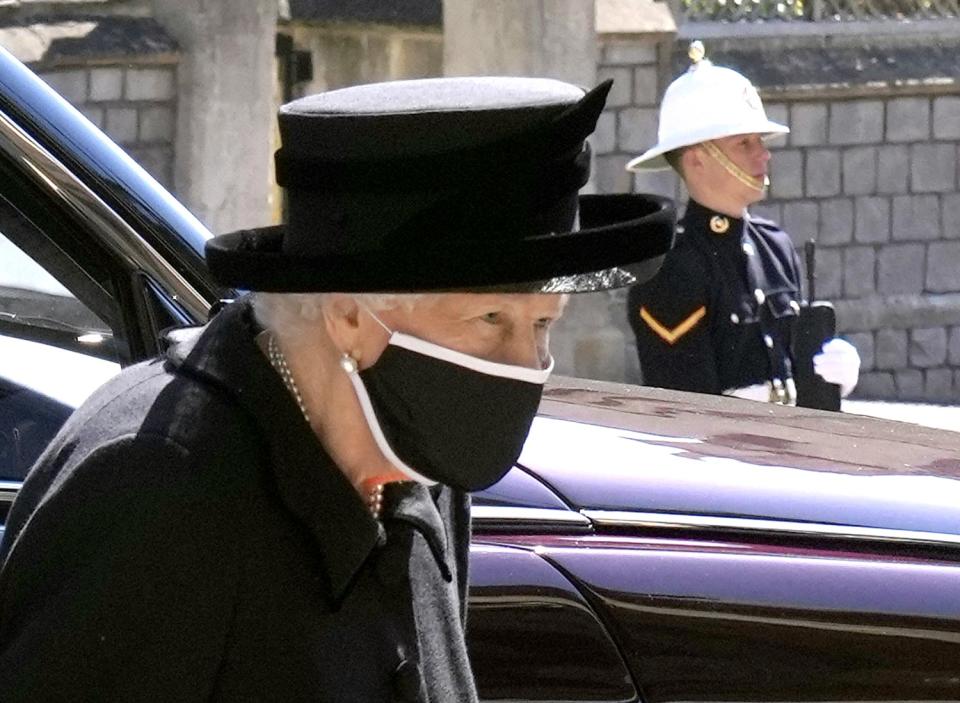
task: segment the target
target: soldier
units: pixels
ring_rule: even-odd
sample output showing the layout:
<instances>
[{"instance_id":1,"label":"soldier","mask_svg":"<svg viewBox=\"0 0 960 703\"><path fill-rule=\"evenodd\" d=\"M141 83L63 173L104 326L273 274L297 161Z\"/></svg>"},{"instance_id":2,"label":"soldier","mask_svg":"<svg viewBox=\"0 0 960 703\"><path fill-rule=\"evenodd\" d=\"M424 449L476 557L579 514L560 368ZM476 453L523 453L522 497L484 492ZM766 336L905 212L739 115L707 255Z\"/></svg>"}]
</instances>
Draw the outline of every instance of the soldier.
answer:
<instances>
[{"instance_id":1,"label":"soldier","mask_svg":"<svg viewBox=\"0 0 960 703\"><path fill-rule=\"evenodd\" d=\"M716 66L704 58L703 45L695 41L689 53L694 65L667 88L660 110L658 144L627 164L628 171L673 167L684 181L691 199L678 226L677 243L657 277L629 290L628 317L634 331L644 380L649 385L789 404L796 402L794 345L796 321L801 308L801 268L790 238L774 222L749 215L747 208L765 197L769 152L763 141L769 136L788 133L789 128L768 119L754 85L737 71ZM829 383L838 384L845 397L857 383L860 360L855 348L843 339L830 338L813 358L813 372Z\"/></svg>"}]
</instances>

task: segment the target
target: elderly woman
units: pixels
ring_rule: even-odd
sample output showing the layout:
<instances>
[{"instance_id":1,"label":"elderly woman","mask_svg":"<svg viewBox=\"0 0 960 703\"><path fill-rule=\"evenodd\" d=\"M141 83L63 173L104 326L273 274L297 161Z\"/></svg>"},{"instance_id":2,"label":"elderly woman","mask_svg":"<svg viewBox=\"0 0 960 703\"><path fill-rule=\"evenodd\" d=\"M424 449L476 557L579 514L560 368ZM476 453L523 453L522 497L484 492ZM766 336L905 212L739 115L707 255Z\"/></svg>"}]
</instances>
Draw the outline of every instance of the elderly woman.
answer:
<instances>
[{"instance_id":1,"label":"elderly woman","mask_svg":"<svg viewBox=\"0 0 960 703\"><path fill-rule=\"evenodd\" d=\"M464 639L469 518L467 493L499 481L519 453L551 366L547 336L569 293L628 285L651 274L672 239L673 212L665 201L635 196L576 198L590 167L584 139L592 131L609 85L590 92L548 79L432 79L356 87L299 100L281 109L277 175L288 196L288 224L221 236L208 243L208 266L223 284L255 292L228 305L204 328L171 333L166 358L129 369L99 391L74 415L32 471L9 518L0 558L0 697L5 701L87 700L476 701Z\"/></svg>"}]
</instances>

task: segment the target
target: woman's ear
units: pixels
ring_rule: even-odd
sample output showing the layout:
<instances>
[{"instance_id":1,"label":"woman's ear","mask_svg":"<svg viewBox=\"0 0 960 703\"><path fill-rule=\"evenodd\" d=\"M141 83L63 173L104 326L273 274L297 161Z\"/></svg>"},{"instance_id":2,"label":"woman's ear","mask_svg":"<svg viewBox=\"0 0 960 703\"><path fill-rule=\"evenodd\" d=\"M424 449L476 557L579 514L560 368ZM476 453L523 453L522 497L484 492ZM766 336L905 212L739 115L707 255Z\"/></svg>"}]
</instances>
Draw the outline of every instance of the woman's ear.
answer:
<instances>
[{"instance_id":1,"label":"woman's ear","mask_svg":"<svg viewBox=\"0 0 960 703\"><path fill-rule=\"evenodd\" d=\"M358 346L361 332L361 308L354 297L341 294L329 294L324 301L322 311L325 328L330 339L341 354L347 353L352 355Z\"/></svg>"},{"instance_id":2,"label":"woman's ear","mask_svg":"<svg viewBox=\"0 0 960 703\"><path fill-rule=\"evenodd\" d=\"M389 332L373 313L353 296L346 294L331 294L324 297L323 318L328 338L339 355L348 354L362 369L376 362L388 342Z\"/></svg>"}]
</instances>

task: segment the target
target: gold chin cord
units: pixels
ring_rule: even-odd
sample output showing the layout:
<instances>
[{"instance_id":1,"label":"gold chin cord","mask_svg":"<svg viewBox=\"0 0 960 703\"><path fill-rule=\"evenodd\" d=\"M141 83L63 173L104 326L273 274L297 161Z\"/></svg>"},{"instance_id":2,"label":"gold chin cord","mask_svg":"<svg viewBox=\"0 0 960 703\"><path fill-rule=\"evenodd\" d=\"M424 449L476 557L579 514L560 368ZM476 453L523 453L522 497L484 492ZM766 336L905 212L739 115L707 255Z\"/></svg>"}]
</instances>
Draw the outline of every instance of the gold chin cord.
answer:
<instances>
[{"instance_id":1,"label":"gold chin cord","mask_svg":"<svg viewBox=\"0 0 960 703\"><path fill-rule=\"evenodd\" d=\"M714 142L710 141L700 143L710 156L720 163L728 173L744 185L760 192L764 192L769 184L769 180L765 175L761 180L747 173L727 157Z\"/></svg>"}]
</instances>

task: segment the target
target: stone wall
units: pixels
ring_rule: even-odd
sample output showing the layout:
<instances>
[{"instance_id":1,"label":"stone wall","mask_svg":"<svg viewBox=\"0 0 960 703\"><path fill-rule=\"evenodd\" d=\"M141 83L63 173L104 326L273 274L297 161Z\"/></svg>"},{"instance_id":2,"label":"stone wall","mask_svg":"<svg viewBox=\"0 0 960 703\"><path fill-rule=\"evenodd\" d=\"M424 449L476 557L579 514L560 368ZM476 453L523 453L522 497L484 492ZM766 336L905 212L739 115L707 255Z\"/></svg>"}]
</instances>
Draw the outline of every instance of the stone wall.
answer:
<instances>
[{"instance_id":1,"label":"stone wall","mask_svg":"<svg viewBox=\"0 0 960 703\"><path fill-rule=\"evenodd\" d=\"M276 68L273 60L277 22L277 0L247 0L241 4L222 0L53 0L42 3L45 14L38 15L41 3L0 3L0 44L34 70L111 137L174 194L214 233L271 223L273 125L276 108Z\"/></svg>"},{"instance_id":2,"label":"stone wall","mask_svg":"<svg viewBox=\"0 0 960 703\"><path fill-rule=\"evenodd\" d=\"M153 17L175 40L182 51L177 73L177 133L175 137L174 194L215 234L272 223L273 122L275 118L277 73L275 58L278 3L274 0L151 0Z\"/></svg>"},{"instance_id":3,"label":"stone wall","mask_svg":"<svg viewBox=\"0 0 960 703\"><path fill-rule=\"evenodd\" d=\"M670 172L653 172L634 176L625 170L626 162L656 142L659 97L669 80L669 60L674 44L674 36L648 33L636 38L601 35L598 71L598 80L612 78L614 82L607 104L591 140L595 155L595 182L598 192L650 192L678 198L678 179ZM576 314L580 302L575 300L568 318L560 329L574 338L577 352L573 358L557 360L560 370L572 375L633 383L642 381L636 350L635 339L626 318L626 289L588 296L604 300L608 315L582 318Z\"/></svg>"},{"instance_id":4,"label":"stone wall","mask_svg":"<svg viewBox=\"0 0 960 703\"><path fill-rule=\"evenodd\" d=\"M798 100L771 104L771 113L793 127L784 145L773 150L771 198L757 213L779 220L799 246L810 237L817 240L817 296L836 301L839 327L860 351L863 364L858 396L955 402L960 396L960 244L960 195L957 178L960 96L928 94L921 91L909 96L879 94L864 98Z\"/></svg>"},{"instance_id":5,"label":"stone wall","mask_svg":"<svg viewBox=\"0 0 960 703\"><path fill-rule=\"evenodd\" d=\"M593 85L596 73L595 3L582 0L445 0L443 7L444 41L444 71L448 76L486 75L536 76L557 79L580 85Z\"/></svg>"},{"instance_id":6,"label":"stone wall","mask_svg":"<svg viewBox=\"0 0 960 703\"><path fill-rule=\"evenodd\" d=\"M738 68L759 85L770 118L791 125L791 134L772 143L771 188L768 199L751 210L781 223L799 247L810 237L817 240L817 298L834 300L840 332L857 346L864 364L855 397L956 402L960 397L960 182L957 178L960 148L960 92L953 63L960 49L955 22L953 30L941 25L938 36L898 35L884 39L874 24L869 34L828 37L799 33L791 37L717 36L707 42L708 52L717 63ZM604 191L649 191L684 197L675 176L669 173L631 177L622 170L627 160L656 142L656 107L660 93L685 64L682 54L693 32L683 27L680 39L669 38L653 43L644 37L605 43L601 71L619 82L596 135L600 183ZM627 380L638 380L636 365L628 369ZM852 77L838 79L849 63ZM619 330L627 330L622 314Z\"/></svg>"},{"instance_id":7,"label":"stone wall","mask_svg":"<svg viewBox=\"0 0 960 703\"><path fill-rule=\"evenodd\" d=\"M87 66L63 66L39 72L40 77L76 107L92 122L104 131L165 187L172 187L174 150L173 146L176 110L176 62L145 62L141 58L131 57L122 63L110 63Z\"/></svg>"},{"instance_id":8,"label":"stone wall","mask_svg":"<svg viewBox=\"0 0 960 703\"><path fill-rule=\"evenodd\" d=\"M177 107L176 77L180 58L178 45L156 22L148 18L105 16L73 20L65 18L36 20L11 14L0 18L0 45L29 66L45 81L120 145L163 185L170 187L173 181L175 126Z\"/></svg>"}]
</instances>

